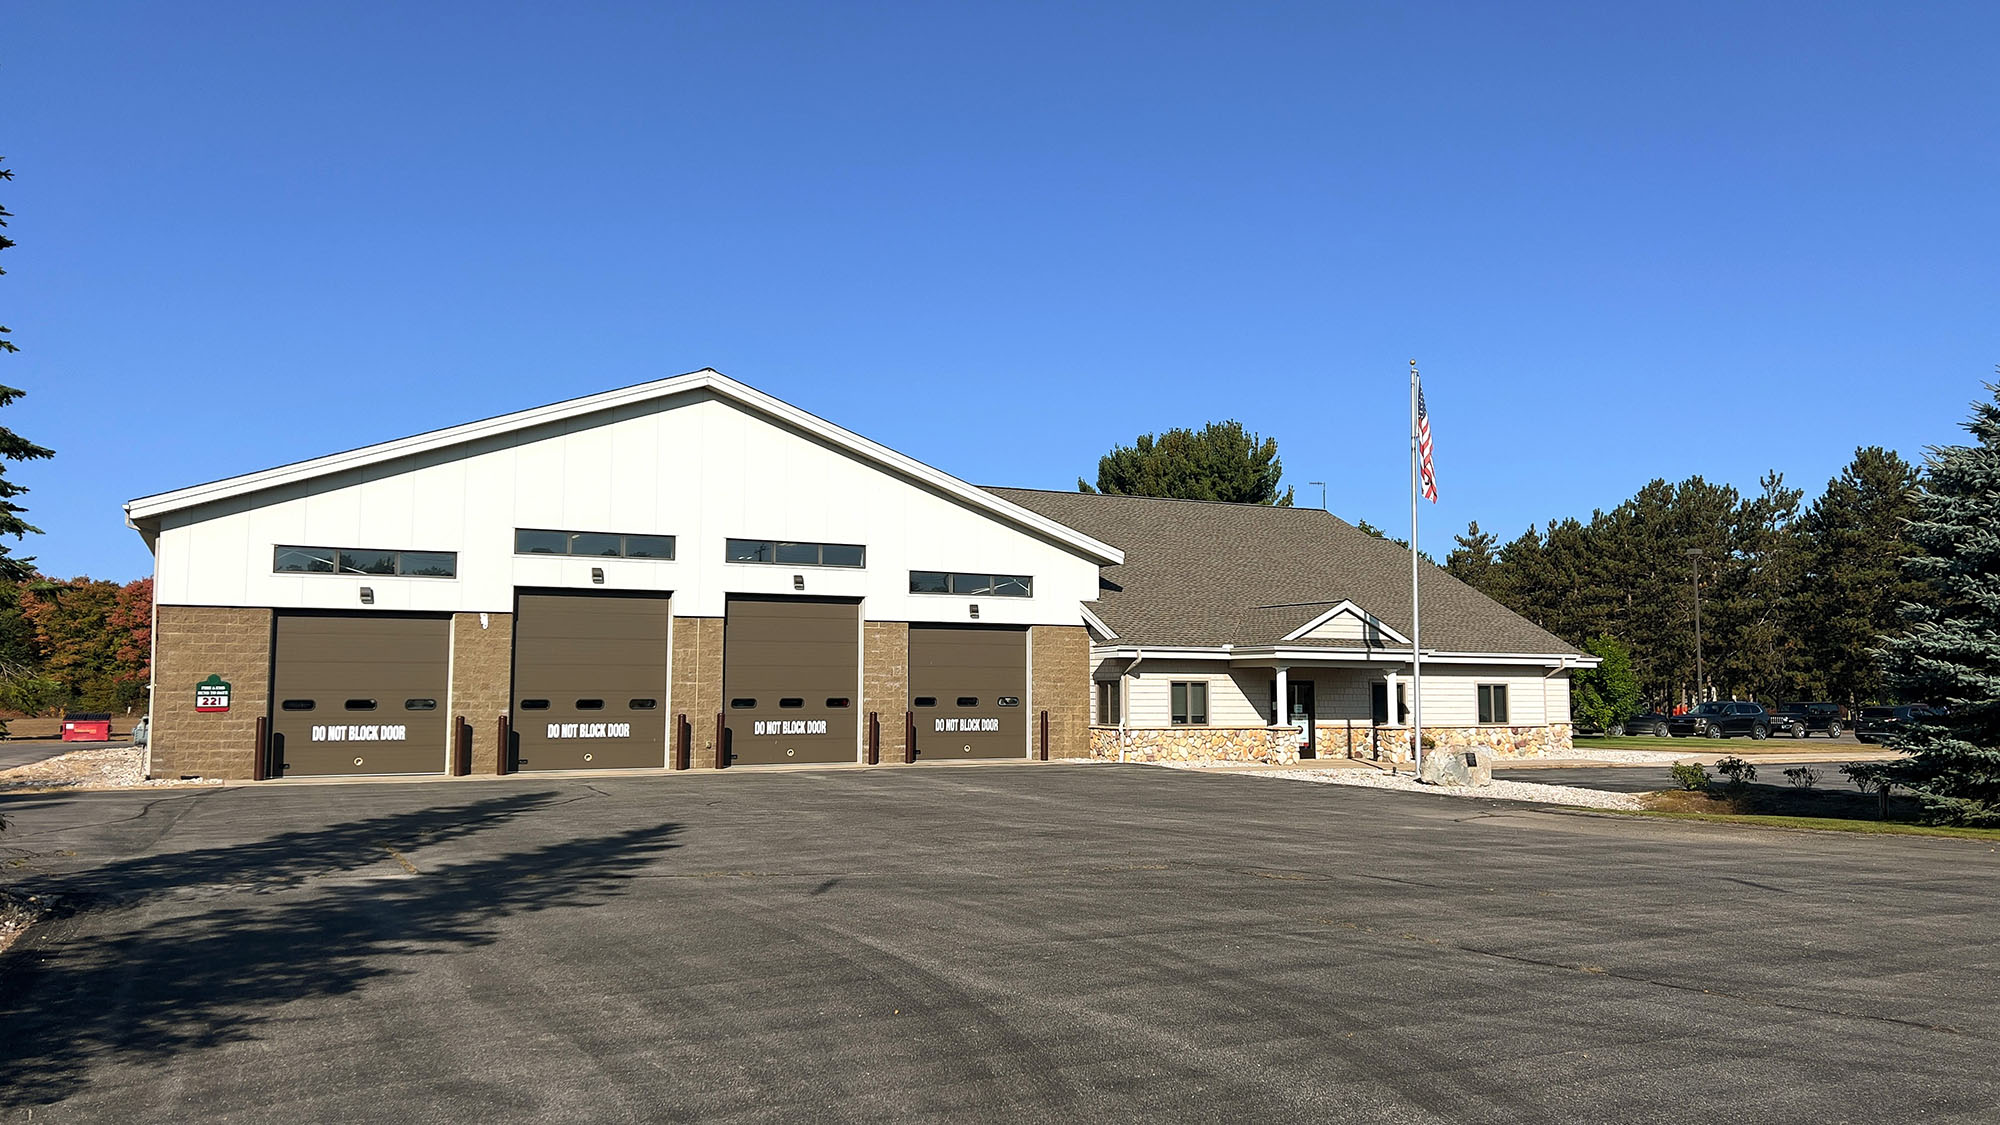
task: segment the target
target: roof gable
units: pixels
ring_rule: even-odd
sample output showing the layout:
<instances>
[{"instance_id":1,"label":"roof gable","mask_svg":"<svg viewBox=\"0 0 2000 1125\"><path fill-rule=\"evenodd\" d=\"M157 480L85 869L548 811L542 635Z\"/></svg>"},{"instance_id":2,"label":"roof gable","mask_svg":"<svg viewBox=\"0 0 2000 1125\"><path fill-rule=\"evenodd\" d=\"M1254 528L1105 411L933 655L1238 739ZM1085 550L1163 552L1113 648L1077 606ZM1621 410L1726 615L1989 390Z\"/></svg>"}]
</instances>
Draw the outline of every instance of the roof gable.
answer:
<instances>
[{"instance_id":1,"label":"roof gable","mask_svg":"<svg viewBox=\"0 0 2000 1125\"><path fill-rule=\"evenodd\" d=\"M1344 600L1284 636L1283 641L1309 640L1316 641L1354 641L1366 644L1380 645L1387 639L1407 646L1409 639L1351 601Z\"/></svg>"},{"instance_id":2,"label":"roof gable","mask_svg":"<svg viewBox=\"0 0 2000 1125\"><path fill-rule=\"evenodd\" d=\"M703 390L774 422L832 445L893 475L921 484L1001 521L1027 530L1101 563L1115 565L1124 559L1121 551L1048 516L998 496L820 418L709 368L686 374L591 395L132 500L125 505L128 522L136 527L168 514L270 490L306 484L320 478L467 445L641 403Z\"/></svg>"}]
</instances>

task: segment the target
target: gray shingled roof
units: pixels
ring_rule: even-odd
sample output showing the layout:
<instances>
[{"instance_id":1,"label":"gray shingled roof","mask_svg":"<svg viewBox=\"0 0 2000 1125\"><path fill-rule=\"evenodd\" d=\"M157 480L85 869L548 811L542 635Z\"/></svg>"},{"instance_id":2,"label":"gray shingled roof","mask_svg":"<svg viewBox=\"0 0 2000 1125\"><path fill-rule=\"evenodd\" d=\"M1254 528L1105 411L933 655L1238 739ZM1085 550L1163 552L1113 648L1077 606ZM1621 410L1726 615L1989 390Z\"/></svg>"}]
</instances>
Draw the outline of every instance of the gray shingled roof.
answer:
<instances>
[{"instance_id":1,"label":"gray shingled roof","mask_svg":"<svg viewBox=\"0 0 2000 1125\"><path fill-rule=\"evenodd\" d=\"M1408 550L1367 534L1322 510L989 487L988 491L1125 551L1125 563L1101 568L1101 594L1093 608L1124 644L1201 647L1269 645L1346 599L1406 636L1410 633L1410 575ZM1577 649L1426 562L1422 569L1425 651L1574 654Z\"/></svg>"}]
</instances>

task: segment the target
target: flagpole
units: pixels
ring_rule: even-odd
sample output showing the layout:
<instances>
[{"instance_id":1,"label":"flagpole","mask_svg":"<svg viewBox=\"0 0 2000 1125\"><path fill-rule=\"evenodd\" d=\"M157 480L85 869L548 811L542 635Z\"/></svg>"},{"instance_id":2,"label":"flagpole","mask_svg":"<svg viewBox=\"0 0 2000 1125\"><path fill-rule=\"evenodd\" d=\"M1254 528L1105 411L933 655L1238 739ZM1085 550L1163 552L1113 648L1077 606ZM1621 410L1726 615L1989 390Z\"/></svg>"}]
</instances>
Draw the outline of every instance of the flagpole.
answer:
<instances>
[{"instance_id":1,"label":"flagpole","mask_svg":"<svg viewBox=\"0 0 2000 1125\"><path fill-rule=\"evenodd\" d=\"M1421 624L1419 594L1419 501L1421 493L1418 413L1420 389L1420 378L1416 362L1413 358L1410 362L1411 457L1410 470L1411 533L1410 538L1412 598L1412 696L1411 715L1413 760L1420 778L1423 760L1423 731L1421 711Z\"/></svg>"}]
</instances>

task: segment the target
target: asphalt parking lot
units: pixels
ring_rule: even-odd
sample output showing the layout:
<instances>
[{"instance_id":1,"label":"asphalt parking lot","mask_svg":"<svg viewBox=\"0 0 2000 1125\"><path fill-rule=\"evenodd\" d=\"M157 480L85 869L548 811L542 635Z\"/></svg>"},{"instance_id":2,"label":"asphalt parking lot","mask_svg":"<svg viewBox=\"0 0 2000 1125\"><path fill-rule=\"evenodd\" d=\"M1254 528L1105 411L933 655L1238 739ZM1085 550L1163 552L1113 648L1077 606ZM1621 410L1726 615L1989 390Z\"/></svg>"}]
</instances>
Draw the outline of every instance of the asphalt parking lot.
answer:
<instances>
[{"instance_id":1,"label":"asphalt parking lot","mask_svg":"<svg viewBox=\"0 0 2000 1125\"><path fill-rule=\"evenodd\" d=\"M1048 765L363 785L5 797L7 878L16 889L62 895L72 910L0 956L0 1012L8 1057L0 1108L43 1120L765 1120L1902 1121L1992 1121L2000 1111L2000 944L1993 941L2000 848L1968 841L1762 831L1145 767Z\"/></svg>"}]
</instances>

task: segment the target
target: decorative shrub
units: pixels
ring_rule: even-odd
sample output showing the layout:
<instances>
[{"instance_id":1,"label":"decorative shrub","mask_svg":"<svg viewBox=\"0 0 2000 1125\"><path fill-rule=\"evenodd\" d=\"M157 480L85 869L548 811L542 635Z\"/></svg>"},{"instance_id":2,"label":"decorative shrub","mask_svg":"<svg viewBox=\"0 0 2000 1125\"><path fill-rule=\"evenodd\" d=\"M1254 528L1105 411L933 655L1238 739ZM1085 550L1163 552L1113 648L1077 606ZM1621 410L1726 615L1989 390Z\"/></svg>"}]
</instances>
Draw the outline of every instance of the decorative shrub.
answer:
<instances>
[{"instance_id":1,"label":"decorative shrub","mask_svg":"<svg viewBox=\"0 0 2000 1125\"><path fill-rule=\"evenodd\" d=\"M1670 772L1675 783L1683 790L1696 791L1707 788L1710 783L1710 778L1705 768L1696 763L1683 763L1670 766Z\"/></svg>"},{"instance_id":2,"label":"decorative shrub","mask_svg":"<svg viewBox=\"0 0 2000 1125\"><path fill-rule=\"evenodd\" d=\"M1808 764L1783 771L1784 775L1793 786L1804 789L1812 789L1820 779L1820 773Z\"/></svg>"},{"instance_id":3,"label":"decorative shrub","mask_svg":"<svg viewBox=\"0 0 2000 1125\"><path fill-rule=\"evenodd\" d=\"M1757 774L1756 766L1736 756L1727 756L1715 762L1715 770L1729 779L1729 784L1733 787L1741 787L1754 780Z\"/></svg>"}]
</instances>

